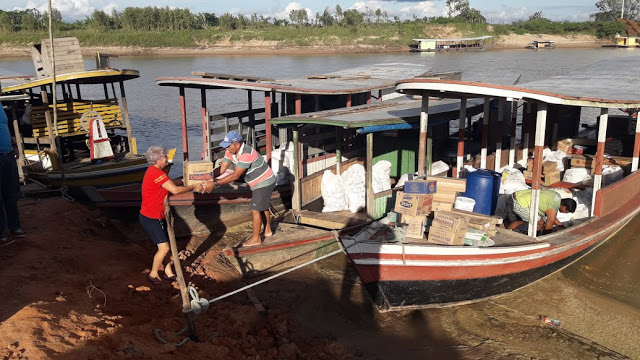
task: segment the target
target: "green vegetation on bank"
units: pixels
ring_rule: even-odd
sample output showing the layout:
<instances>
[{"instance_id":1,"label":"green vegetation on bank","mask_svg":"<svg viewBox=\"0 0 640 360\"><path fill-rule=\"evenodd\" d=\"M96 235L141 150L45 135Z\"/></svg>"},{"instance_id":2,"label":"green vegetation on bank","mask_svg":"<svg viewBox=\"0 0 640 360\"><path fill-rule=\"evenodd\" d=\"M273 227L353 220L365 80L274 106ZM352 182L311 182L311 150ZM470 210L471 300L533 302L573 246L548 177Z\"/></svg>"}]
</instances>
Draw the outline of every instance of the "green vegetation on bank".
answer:
<instances>
[{"instance_id":1,"label":"green vegetation on bank","mask_svg":"<svg viewBox=\"0 0 640 360\"><path fill-rule=\"evenodd\" d=\"M219 16L206 12L194 14L187 9L176 9L152 7L138 8L128 7L121 12L115 11L110 14L95 10L91 17L71 23L64 22L58 10L52 10L53 27L57 37L76 36L84 46L178 47L192 48L258 41L271 43L280 46L348 46L352 45L389 46L405 46L410 43L412 38L442 37L454 32L463 36L500 35L534 33L559 35L580 34L594 35L601 38L611 37L617 33L624 33L623 24L603 16L595 17L598 21L574 22L555 22L544 18L541 12L534 13L527 19L504 25L489 25L480 12L470 7L467 0L446 0L450 11L448 17L416 18L402 21L396 17L389 18L387 13L378 9L361 12L353 9L343 11L338 4L334 9L326 8L323 13L317 13L311 18L306 10L292 10L288 19L274 19L255 14L250 16L226 14ZM36 9L10 11L0 11L0 43L4 45L19 46L37 42L47 37L48 15L39 13Z\"/></svg>"}]
</instances>

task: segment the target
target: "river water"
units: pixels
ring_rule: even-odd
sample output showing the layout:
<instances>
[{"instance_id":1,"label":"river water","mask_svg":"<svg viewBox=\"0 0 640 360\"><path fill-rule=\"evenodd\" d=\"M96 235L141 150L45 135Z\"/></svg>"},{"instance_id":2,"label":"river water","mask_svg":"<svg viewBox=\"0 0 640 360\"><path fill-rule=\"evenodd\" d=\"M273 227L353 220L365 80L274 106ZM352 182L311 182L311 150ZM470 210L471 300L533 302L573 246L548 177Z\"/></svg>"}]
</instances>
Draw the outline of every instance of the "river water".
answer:
<instances>
[{"instance_id":1,"label":"river water","mask_svg":"<svg viewBox=\"0 0 640 360\"><path fill-rule=\"evenodd\" d=\"M277 302L287 297L294 313L312 336L341 338L368 359L373 354L379 358L511 358L640 358L640 264L638 234L640 230L640 220L636 218L618 234L578 263L537 283L494 300L455 308L381 314L375 311L343 258L330 259L316 266L296 272L256 289L261 300ZM251 75L285 79L329 72L356 66L386 62L424 63L436 71L462 70L464 80L511 84L520 76L520 83L544 78L575 70L601 60L634 55L638 50L603 49L505 50L462 53L414 53L283 56L245 56L241 55L205 56L121 57L111 60L116 67L140 70L141 78L125 83L134 134L137 138L139 153L154 144L178 148L177 158L182 159L178 89L155 86L156 78L166 76L187 76L193 71ZM202 149L199 90L187 90L187 102L191 159L197 159ZM245 109L246 96L243 92L226 90L208 95L209 112L216 113ZM5 72L33 74L31 59L0 59L0 69ZM555 329L539 325L537 315L545 315L563 320L563 328ZM261 106L264 98L254 95L255 107ZM92 59L86 58L87 68L93 68ZM310 287L309 277L317 280Z\"/></svg>"}]
</instances>

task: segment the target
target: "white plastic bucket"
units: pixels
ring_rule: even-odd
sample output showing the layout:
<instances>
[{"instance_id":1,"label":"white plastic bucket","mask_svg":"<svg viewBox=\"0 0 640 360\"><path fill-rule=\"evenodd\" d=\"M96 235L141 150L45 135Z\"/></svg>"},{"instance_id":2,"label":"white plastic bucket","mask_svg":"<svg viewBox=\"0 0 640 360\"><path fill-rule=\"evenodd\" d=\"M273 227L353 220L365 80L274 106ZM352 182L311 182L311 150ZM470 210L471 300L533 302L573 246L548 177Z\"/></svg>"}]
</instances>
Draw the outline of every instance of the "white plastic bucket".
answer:
<instances>
[{"instance_id":1,"label":"white plastic bucket","mask_svg":"<svg viewBox=\"0 0 640 360\"><path fill-rule=\"evenodd\" d=\"M475 204L475 200L471 198L459 196L460 197L457 197L454 204L454 208L456 209L468 211L473 211Z\"/></svg>"}]
</instances>

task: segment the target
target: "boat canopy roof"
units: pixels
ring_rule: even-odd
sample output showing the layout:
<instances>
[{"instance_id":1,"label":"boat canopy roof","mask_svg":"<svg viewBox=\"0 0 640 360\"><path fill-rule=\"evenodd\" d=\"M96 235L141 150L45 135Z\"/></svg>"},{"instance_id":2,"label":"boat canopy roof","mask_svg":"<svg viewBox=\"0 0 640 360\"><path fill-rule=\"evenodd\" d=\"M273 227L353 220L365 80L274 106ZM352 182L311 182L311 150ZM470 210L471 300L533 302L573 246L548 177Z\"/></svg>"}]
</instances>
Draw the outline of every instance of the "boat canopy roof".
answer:
<instances>
[{"instance_id":1,"label":"boat canopy roof","mask_svg":"<svg viewBox=\"0 0 640 360\"><path fill-rule=\"evenodd\" d=\"M465 97L469 98L489 96L494 97L501 97L531 101L537 101L553 104L576 106L612 108L635 108L640 107L640 95L636 78L629 75L629 70L640 67L640 56L633 56L601 61L592 65L561 75L542 80L525 83L517 86L508 86L478 82L426 79L403 80L398 82L396 90L402 93L420 95L425 91L432 91L443 97Z\"/></svg>"},{"instance_id":2,"label":"boat canopy roof","mask_svg":"<svg viewBox=\"0 0 640 360\"><path fill-rule=\"evenodd\" d=\"M491 38L492 38L492 36L486 35L484 36L477 37L463 38L441 39L435 39L437 38L429 39L422 39L420 38L412 39L413 41L424 42L434 41L437 42L442 42L463 41L468 41L485 40Z\"/></svg>"},{"instance_id":3,"label":"boat canopy roof","mask_svg":"<svg viewBox=\"0 0 640 360\"><path fill-rule=\"evenodd\" d=\"M421 100L403 100L397 101L389 100L389 101L331 110L287 116L271 119L269 124L276 125L303 125L307 124L320 125L326 125L347 128L363 128L382 125L401 125L419 122L421 107ZM452 99L443 99L441 100L432 100L428 110L429 116L429 125L437 125L437 121L447 121L459 118L460 101ZM473 99L467 102L467 115L472 116L482 111L484 101L480 99Z\"/></svg>"},{"instance_id":4,"label":"boat canopy roof","mask_svg":"<svg viewBox=\"0 0 640 360\"><path fill-rule=\"evenodd\" d=\"M313 95L338 95L359 93L379 89L392 88L398 80L430 75L430 68L422 64L400 63L383 63L358 67L324 74L308 76L300 79L285 79L281 80L241 75L215 74L203 72L197 72L191 73L202 77L162 77L157 79L156 83L161 86L207 89L237 89L257 91L274 91L284 93L306 94Z\"/></svg>"},{"instance_id":5,"label":"boat canopy roof","mask_svg":"<svg viewBox=\"0 0 640 360\"><path fill-rule=\"evenodd\" d=\"M56 75L56 82L59 84L65 83L76 84L97 84L112 83L134 79L139 77L139 71L127 69L98 69L79 72ZM10 84L1 88L3 93L23 90L52 84L52 77L37 79L35 76L30 78L25 78L22 82Z\"/></svg>"}]
</instances>

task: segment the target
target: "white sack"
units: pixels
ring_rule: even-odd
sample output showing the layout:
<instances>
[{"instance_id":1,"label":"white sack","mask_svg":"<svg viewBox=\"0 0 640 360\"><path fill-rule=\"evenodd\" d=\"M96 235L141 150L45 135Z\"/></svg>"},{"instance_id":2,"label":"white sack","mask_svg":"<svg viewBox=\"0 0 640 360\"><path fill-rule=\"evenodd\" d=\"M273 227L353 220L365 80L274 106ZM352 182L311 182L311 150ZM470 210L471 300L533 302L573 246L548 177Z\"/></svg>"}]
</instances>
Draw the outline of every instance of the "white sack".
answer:
<instances>
[{"instance_id":1,"label":"white sack","mask_svg":"<svg viewBox=\"0 0 640 360\"><path fill-rule=\"evenodd\" d=\"M348 209L348 205L346 195L344 190L341 176L333 174L330 170L325 170L322 177L321 184L321 192L324 203L324 207L322 212L327 212L340 211Z\"/></svg>"},{"instance_id":2,"label":"white sack","mask_svg":"<svg viewBox=\"0 0 640 360\"><path fill-rule=\"evenodd\" d=\"M359 164L355 164L351 166L341 175L344 186L344 190L347 198L348 208L352 213L356 213L362 209L365 209L366 203L365 167Z\"/></svg>"},{"instance_id":3,"label":"white sack","mask_svg":"<svg viewBox=\"0 0 640 360\"><path fill-rule=\"evenodd\" d=\"M390 169L392 164L386 160L382 160L374 164L372 168L372 184L374 193L379 193L379 192L391 189L390 173Z\"/></svg>"}]
</instances>

